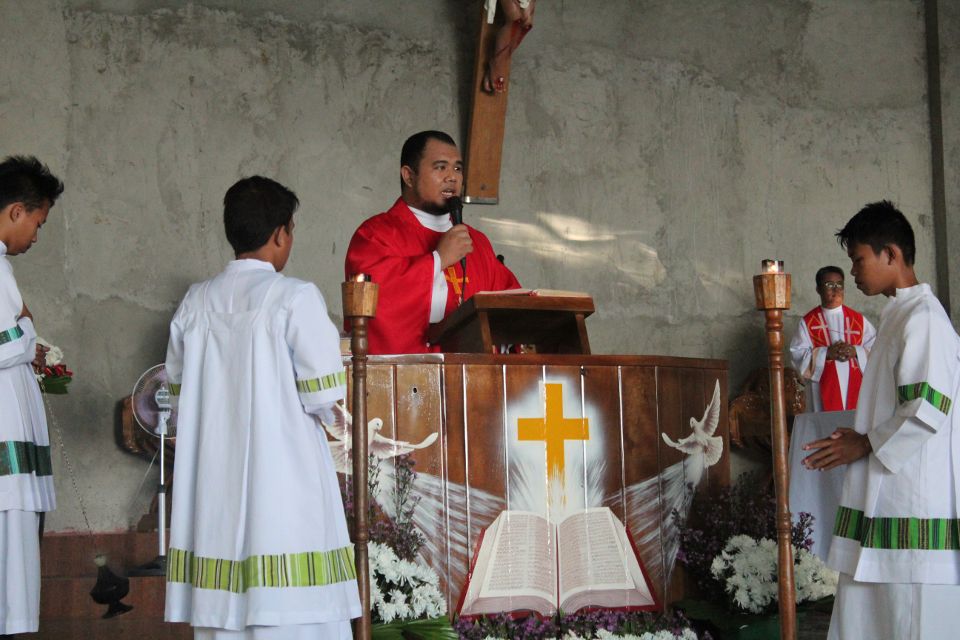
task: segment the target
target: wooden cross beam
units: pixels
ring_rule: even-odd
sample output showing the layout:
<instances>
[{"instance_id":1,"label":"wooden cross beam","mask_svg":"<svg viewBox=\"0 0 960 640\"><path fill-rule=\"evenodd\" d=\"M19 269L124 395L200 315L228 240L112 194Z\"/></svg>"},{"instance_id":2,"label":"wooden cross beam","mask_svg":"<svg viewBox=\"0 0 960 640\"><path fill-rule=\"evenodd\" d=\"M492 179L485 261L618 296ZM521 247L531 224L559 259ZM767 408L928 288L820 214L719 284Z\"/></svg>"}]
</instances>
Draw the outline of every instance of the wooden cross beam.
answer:
<instances>
[{"instance_id":1,"label":"wooden cross beam","mask_svg":"<svg viewBox=\"0 0 960 640\"><path fill-rule=\"evenodd\" d=\"M502 93L488 94L482 90L482 80L489 60L493 54L495 37L502 24L502 12L497 12L497 19L494 24L488 24L483 3L479 3L479 19L481 24L477 41L477 49L472 96L471 112L467 143L464 202L474 204L497 204L499 200L499 184L507 104L510 82L509 66L505 69L506 89Z\"/></svg>"}]
</instances>

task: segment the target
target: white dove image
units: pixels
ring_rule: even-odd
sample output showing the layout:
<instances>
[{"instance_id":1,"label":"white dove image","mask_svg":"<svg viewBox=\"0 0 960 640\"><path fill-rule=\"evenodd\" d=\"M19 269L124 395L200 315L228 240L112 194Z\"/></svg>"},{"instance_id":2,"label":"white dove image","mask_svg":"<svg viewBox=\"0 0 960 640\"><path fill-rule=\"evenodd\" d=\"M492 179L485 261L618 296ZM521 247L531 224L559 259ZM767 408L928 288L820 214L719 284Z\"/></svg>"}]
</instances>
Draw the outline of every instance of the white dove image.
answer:
<instances>
[{"instance_id":1,"label":"white dove image","mask_svg":"<svg viewBox=\"0 0 960 640\"><path fill-rule=\"evenodd\" d=\"M720 412L720 393L719 380L717 380L712 398L700 422L690 417L691 435L681 439L677 442L673 441L666 433L662 433L663 440L670 446L689 455L699 454L703 455L703 467L707 468L717 463L722 455L723 447L723 438L714 435L718 425Z\"/></svg>"},{"instance_id":2,"label":"white dove image","mask_svg":"<svg viewBox=\"0 0 960 640\"><path fill-rule=\"evenodd\" d=\"M337 471L348 475L352 474L352 416L342 405L336 404L334 408L335 419L333 424L327 424L327 421L321 418L321 422L328 433L339 442L330 444L330 449ZM438 432L432 433L421 442L416 444L400 440L395 440L382 436L379 432L383 426L383 422L379 417L368 421L368 452L381 460L403 455L417 449L422 449L434 443L438 437Z\"/></svg>"}]
</instances>

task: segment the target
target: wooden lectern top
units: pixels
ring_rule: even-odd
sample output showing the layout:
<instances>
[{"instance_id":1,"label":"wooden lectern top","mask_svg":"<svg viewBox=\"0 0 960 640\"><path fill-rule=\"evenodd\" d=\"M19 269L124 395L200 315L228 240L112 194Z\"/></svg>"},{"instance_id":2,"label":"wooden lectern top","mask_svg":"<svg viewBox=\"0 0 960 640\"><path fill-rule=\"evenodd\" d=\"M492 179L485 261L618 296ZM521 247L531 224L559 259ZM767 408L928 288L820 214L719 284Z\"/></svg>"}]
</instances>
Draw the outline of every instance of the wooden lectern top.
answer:
<instances>
[{"instance_id":1,"label":"wooden lectern top","mask_svg":"<svg viewBox=\"0 0 960 640\"><path fill-rule=\"evenodd\" d=\"M439 344L443 352L468 353L498 353L500 345L532 345L538 353L568 353L591 354L584 319L595 311L593 300L589 295L537 295L535 291L521 294L496 292L480 292L467 300L444 320L431 326L428 337L431 344Z\"/></svg>"}]
</instances>

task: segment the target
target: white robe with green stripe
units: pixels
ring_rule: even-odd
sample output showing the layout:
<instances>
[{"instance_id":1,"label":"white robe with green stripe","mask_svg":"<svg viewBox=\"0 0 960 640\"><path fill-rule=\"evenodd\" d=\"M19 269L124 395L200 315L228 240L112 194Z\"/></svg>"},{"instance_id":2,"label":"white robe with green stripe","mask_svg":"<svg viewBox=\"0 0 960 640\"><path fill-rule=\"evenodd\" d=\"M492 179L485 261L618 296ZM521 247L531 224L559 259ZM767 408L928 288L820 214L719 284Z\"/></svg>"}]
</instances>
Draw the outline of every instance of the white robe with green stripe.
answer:
<instances>
[{"instance_id":1,"label":"white robe with green stripe","mask_svg":"<svg viewBox=\"0 0 960 640\"><path fill-rule=\"evenodd\" d=\"M253 625L282 626L348 620L360 614L353 557L336 475L324 432L316 416L344 397L346 382L339 350L339 336L315 285L277 274L270 264L255 260L236 260L214 279L192 286L172 320L166 365L168 376L177 395L177 440L165 619L205 627L240 630Z\"/></svg>"},{"instance_id":2,"label":"white robe with green stripe","mask_svg":"<svg viewBox=\"0 0 960 640\"><path fill-rule=\"evenodd\" d=\"M50 445L43 402L31 364L35 357L36 335L32 321L28 318L19 318L23 304L6 251L5 243L0 242L0 511L15 510L40 512L53 510L56 506L51 464Z\"/></svg>"},{"instance_id":3,"label":"white robe with green stripe","mask_svg":"<svg viewBox=\"0 0 960 640\"><path fill-rule=\"evenodd\" d=\"M941 305L925 283L897 291L883 311L876 341L864 376L855 421L855 430L867 434L874 452L848 466L828 564L860 582L960 584L960 543L957 497L960 492L960 428L956 406L960 377L960 341Z\"/></svg>"}]
</instances>

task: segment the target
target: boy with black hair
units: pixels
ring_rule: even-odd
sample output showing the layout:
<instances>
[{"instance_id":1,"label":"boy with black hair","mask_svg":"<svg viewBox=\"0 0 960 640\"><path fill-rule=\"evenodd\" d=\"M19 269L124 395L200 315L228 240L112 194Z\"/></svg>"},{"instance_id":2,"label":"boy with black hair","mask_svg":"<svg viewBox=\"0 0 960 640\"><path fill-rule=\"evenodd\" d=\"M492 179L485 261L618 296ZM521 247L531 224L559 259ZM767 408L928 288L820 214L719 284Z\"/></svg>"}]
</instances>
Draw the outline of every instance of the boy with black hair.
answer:
<instances>
[{"instance_id":1,"label":"boy with black hair","mask_svg":"<svg viewBox=\"0 0 960 640\"><path fill-rule=\"evenodd\" d=\"M297 198L293 192L270 179L256 176L238 181L224 197L224 225L236 257L219 276L191 287L172 320L166 365L171 394L177 397L177 451L167 574L166 621L192 623L197 640L352 638L350 619L360 615L354 558L331 454L318 418L345 396L346 380L340 356L338 331L330 321L323 298L314 284L280 275L291 252Z\"/></svg>"},{"instance_id":2,"label":"boy with black hair","mask_svg":"<svg viewBox=\"0 0 960 640\"><path fill-rule=\"evenodd\" d=\"M960 486L960 431L955 405L960 387L960 339L928 284L919 284L913 268L915 248L912 228L904 216L888 201L866 205L836 236L849 255L856 284L867 295L883 294L891 299L883 311L875 344L864 376L854 429L838 429L830 437L807 444L804 449L816 451L804 460L808 468L827 469L848 463L828 564L841 573L828 637L832 639L890 638L900 640L955 637L960 625L960 542L957 497Z\"/></svg>"},{"instance_id":3,"label":"boy with black hair","mask_svg":"<svg viewBox=\"0 0 960 640\"><path fill-rule=\"evenodd\" d=\"M43 367L44 351L37 348L35 331L31 315L21 296L7 256L25 253L38 240L38 232L64 186L37 158L13 156L0 163L0 636L38 631L40 579L39 536L40 514L56 508L48 432L43 404L33 367Z\"/></svg>"}]
</instances>

